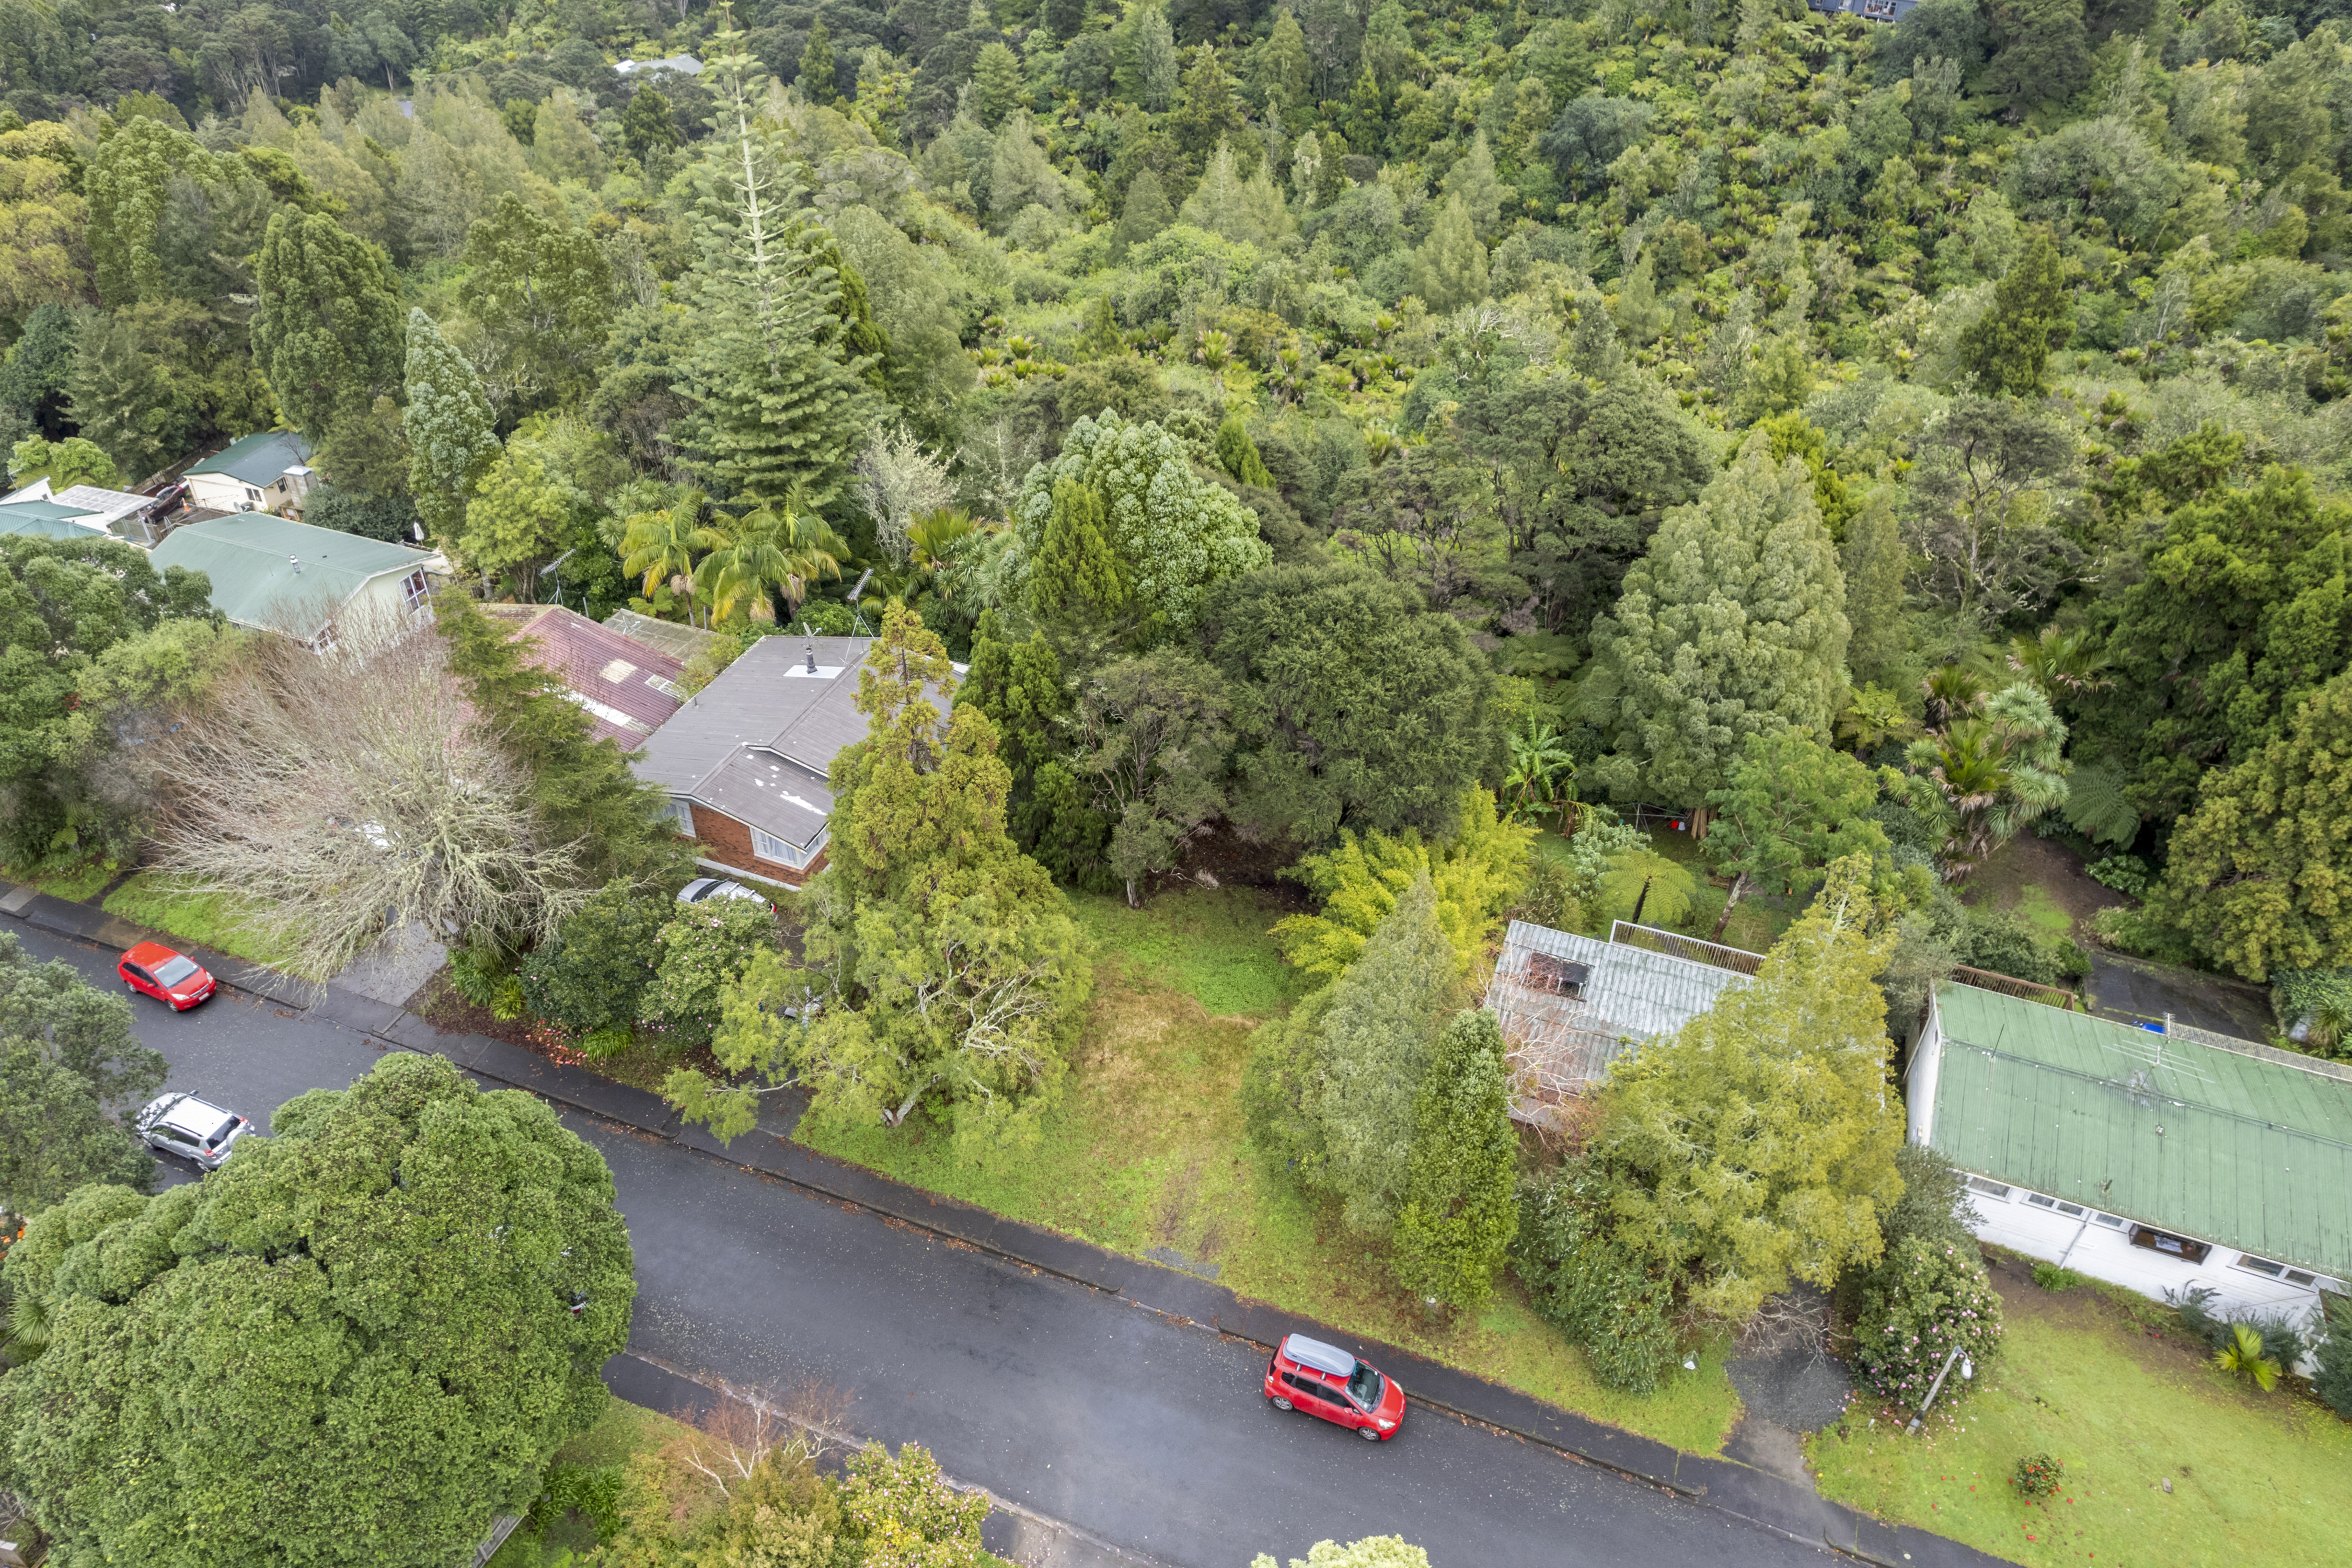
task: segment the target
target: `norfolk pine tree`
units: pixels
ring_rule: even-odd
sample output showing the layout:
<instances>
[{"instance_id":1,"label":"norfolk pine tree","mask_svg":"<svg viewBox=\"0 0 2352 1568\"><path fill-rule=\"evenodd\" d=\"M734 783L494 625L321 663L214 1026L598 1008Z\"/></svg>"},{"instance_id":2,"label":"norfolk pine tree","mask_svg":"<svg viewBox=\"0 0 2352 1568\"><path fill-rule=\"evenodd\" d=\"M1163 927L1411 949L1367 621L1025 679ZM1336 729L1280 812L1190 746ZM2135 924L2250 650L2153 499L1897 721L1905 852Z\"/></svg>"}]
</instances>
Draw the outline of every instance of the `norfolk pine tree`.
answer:
<instances>
[{"instance_id":1,"label":"norfolk pine tree","mask_svg":"<svg viewBox=\"0 0 2352 1568\"><path fill-rule=\"evenodd\" d=\"M2000 280L1982 315L1962 333L1958 349L1963 367L1984 395L2037 396L2042 392L2049 353L2063 347L2073 333L2074 301L2066 287L2063 265L2051 235L2039 231L2023 256Z\"/></svg>"},{"instance_id":2,"label":"norfolk pine tree","mask_svg":"<svg viewBox=\"0 0 2352 1568\"><path fill-rule=\"evenodd\" d=\"M470 365L422 309L412 309L407 319L406 407L402 417L410 452L410 487L418 513L436 541L447 542L464 522L467 497L500 451L494 417L479 380Z\"/></svg>"},{"instance_id":3,"label":"norfolk pine tree","mask_svg":"<svg viewBox=\"0 0 2352 1568\"><path fill-rule=\"evenodd\" d=\"M1669 510L1643 558L1630 568L1616 608L1595 622L1596 668L1585 689L1588 712L1618 731L1616 751L1587 770L1619 799L1645 798L1695 805L1721 786L1748 736L1793 727L1825 740L1841 689L1849 636L1843 572L1817 509L1810 475L1798 458L1773 465L1759 434L1694 503Z\"/></svg>"},{"instance_id":4,"label":"norfolk pine tree","mask_svg":"<svg viewBox=\"0 0 2352 1568\"><path fill-rule=\"evenodd\" d=\"M1511 1121L1506 1047L1495 1015L1482 1007L1458 1013L1444 1029L1417 1099L1402 1205L1397 1216L1391 1262L1401 1284L1413 1294L1469 1312L1484 1307L1517 1228L1517 1174L1518 1139Z\"/></svg>"}]
</instances>

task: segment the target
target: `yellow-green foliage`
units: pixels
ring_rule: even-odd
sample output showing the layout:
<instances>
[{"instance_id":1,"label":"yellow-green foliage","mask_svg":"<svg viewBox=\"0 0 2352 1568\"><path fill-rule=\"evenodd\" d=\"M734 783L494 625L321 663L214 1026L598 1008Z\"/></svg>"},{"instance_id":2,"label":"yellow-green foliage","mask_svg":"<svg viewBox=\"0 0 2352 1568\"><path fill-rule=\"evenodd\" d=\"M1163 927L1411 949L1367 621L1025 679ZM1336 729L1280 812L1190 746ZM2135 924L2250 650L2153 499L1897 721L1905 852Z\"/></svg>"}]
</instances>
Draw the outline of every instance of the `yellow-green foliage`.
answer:
<instances>
[{"instance_id":1,"label":"yellow-green foliage","mask_svg":"<svg viewBox=\"0 0 2352 1568\"><path fill-rule=\"evenodd\" d=\"M1535 827L1500 819L1493 795L1475 784L1464 793L1454 833L1433 850L1411 829L1397 837L1374 831L1361 838L1343 830L1339 847L1301 859L1297 875L1324 900L1320 915L1286 917L1273 931L1293 966L1324 980L1337 979L1355 961L1373 930L1390 913L1421 871L1428 870L1435 889L1437 920L1465 973L1475 970L1499 918L1522 891Z\"/></svg>"},{"instance_id":2,"label":"yellow-green foliage","mask_svg":"<svg viewBox=\"0 0 2352 1568\"><path fill-rule=\"evenodd\" d=\"M1741 1320L1797 1277L1827 1287L1847 1265L1874 1261L1881 1249L1879 1217L1903 1190L1894 1160L1905 1133L1899 1101L1888 1089L1885 999L1877 984L1892 939L1868 931L1870 862L1859 855L1834 862L1820 899L1771 952L1753 983L1731 989L1671 1038L1654 1042L1615 1063L1600 1097L1601 1124L1591 1147L1633 1177L1612 1201L1622 1238L1664 1263L1690 1263L1702 1279L1691 1300L1700 1310Z\"/></svg>"}]
</instances>

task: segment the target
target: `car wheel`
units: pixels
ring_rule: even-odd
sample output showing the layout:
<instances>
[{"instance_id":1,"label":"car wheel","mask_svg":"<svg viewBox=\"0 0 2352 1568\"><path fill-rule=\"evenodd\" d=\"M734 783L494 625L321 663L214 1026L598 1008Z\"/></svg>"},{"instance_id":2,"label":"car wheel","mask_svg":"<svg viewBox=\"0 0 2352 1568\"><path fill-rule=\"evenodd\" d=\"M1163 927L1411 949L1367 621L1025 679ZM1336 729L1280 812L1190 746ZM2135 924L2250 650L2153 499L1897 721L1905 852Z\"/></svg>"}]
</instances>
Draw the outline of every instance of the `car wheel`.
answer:
<instances>
[{"instance_id":1,"label":"car wheel","mask_svg":"<svg viewBox=\"0 0 2352 1568\"><path fill-rule=\"evenodd\" d=\"M1286 1398L1276 1396L1270 1400L1275 1409L1286 1413L1294 1411L1296 1407L1293 1403Z\"/></svg>"},{"instance_id":2,"label":"car wheel","mask_svg":"<svg viewBox=\"0 0 2352 1568\"><path fill-rule=\"evenodd\" d=\"M1381 1435L1376 1427L1370 1426L1365 1426L1358 1429L1358 1436L1366 1440L1375 1442L1381 1440Z\"/></svg>"}]
</instances>

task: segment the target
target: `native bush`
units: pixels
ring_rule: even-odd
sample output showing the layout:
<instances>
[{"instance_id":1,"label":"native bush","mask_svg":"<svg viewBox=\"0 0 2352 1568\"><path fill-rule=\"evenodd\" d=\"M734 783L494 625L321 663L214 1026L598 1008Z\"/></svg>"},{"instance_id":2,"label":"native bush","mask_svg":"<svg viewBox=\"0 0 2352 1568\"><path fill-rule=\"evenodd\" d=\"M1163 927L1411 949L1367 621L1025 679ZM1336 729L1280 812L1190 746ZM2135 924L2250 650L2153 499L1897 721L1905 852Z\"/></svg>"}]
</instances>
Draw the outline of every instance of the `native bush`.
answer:
<instances>
[{"instance_id":1,"label":"native bush","mask_svg":"<svg viewBox=\"0 0 2352 1568\"><path fill-rule=\"evenodd\" d=\"M1622 1177L1581 1160L1567 1163L1549 1179L1523 1184L1518 1235L1511 1251L1512 1264L1538 1313L1586 1351L1597 1377L1610 1387L1643 1394L1655 1391L1660 1371L1677 1349L1678 1333L1672 1317L1683 1279L1678 1269L1654 1263L1620 1244L1610 1223L1608 1205Z\"/></svg>"},{"instance_id":2,"label":"native bush","mask_svg":"<svg viewBox=\"0 0 2352 1568\"><path fill-rule=\"evenodd\" d=\"M777 924L764 901L723 897L689 908L662 927L656 940L659 953L656 977L644 994L641 1018L662 1033L666 1049L681 1050L709 1044L721 1019L725 990L740 980L758 952L775 948Z\"/></svg>"}]
</instances>

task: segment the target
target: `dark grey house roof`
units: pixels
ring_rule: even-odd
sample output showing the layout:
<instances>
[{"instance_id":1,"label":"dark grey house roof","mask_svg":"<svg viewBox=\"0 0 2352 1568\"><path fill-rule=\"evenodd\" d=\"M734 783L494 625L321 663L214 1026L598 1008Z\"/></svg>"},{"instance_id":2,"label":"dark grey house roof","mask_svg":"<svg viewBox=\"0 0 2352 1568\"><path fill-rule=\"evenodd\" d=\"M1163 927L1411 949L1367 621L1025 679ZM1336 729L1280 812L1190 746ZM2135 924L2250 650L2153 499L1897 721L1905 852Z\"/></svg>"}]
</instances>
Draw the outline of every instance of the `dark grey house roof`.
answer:
<instances>
[{"instance_id":1,"label":"dark grey house roof","mask_svg":"<svg viewBox=\"0 0 2352 1568\"><path fill-rule=\"evenodd\" d=\"M807 846L823 830L834 801L825 783L832 760L867 733L866 719L854 706L858 673L873 638L781 636L762 637L651 735L635 767L640 777L796 846Z\"/></svg>"}]
</instances>

